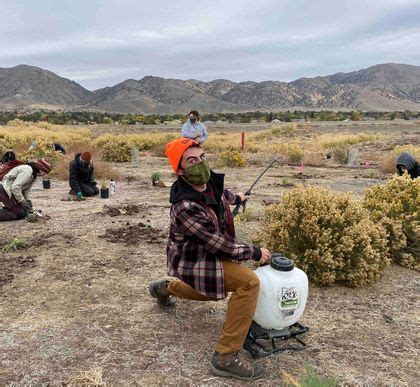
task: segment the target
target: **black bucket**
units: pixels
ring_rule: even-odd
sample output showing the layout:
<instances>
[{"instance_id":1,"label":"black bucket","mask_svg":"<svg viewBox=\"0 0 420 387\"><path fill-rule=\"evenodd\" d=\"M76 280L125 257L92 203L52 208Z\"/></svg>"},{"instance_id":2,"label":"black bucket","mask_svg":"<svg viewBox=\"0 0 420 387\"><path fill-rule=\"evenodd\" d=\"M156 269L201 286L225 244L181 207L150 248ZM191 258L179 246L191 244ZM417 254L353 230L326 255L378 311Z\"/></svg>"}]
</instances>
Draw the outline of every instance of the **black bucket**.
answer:
<instances>
[{"instance_id":1,"label":"black bucket","mask_svg":"<svg viewBox=\"0 0 420 387\"><path fill-rule=\"evenodd\" d=\"M101 198L109 198L109 188L102 189L101 187L100 192Z\"/></svg>"},{"instance_id":2,"label":"black bucket","mask_svg":"<svg viewBox=\"0 0 420 387\"><path fill-rule=\"evenodd\" d=\"M44 179L43 181L42 179L43 188L46 189L50 189L51 185L51 183L49 179Z\"/></svg>"}]
</instances>

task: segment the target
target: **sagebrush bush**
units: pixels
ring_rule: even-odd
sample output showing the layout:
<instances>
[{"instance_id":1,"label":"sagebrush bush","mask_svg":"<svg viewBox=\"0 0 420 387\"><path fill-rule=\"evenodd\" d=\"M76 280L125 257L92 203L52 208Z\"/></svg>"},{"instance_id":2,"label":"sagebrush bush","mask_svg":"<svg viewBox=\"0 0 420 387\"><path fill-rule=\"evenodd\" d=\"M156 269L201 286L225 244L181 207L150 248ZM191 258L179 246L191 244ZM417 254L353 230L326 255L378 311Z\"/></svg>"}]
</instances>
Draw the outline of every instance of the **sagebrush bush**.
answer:
<instances>
[{"instance_id":1,"label":"sagebrush bush","mask_svg":"<svg viewBox=\"0 0 420 387\"><path fill-rule=\"evenodd\" d=\"M240 168L246 166L246 162L242 154L242 153L237 150L229 150L222 152L219 156L216 163L217 167L236 167Z\"/></svg>"},{"instance_id":2,"label":"sagebrush bush","mask_svg":"<svg viewBox=\"0 0 420 387\"><path fill-rule=\"evenodd\" d=\"M342 282L352 286L361 286L372 282L378 279L382 270L389 265L386 231L381 225L376 224L370 219L368 211L363 208L361 203L348 194L333 194L329 189L311 187L307 188L300 186L283 195L280 203L270 206L266 210L261 231L256 235L255 239L274 252L280 252L295 260L297 266L304 270L310 279L315 283L321 285L332 285L337 282Z\"/></svg>"},{"instance_id":3,"label":"sagebrush bush","mask_svg":"<svg viewBox=\"0 0 420 387\"><path fill-rule=\"evenodd\" d=\"M304 152L303 148L296 144L289 144L287 151L287 153L288 161L293 164L297 164L301 162L303 158L304 154Z\"/></svg>"},{"instance_id":4,"label":"sagebrush bush","mask_svg":"<svg viewBox=\"0 0 420 387\"><path fill-rule=\"evenodd\" d=\"M336 146L336 147L332 149L332 153L335 160L341 164L347 164L349 160L349 147L343 144L343 145Z\"/></svg>"},{"instance_id":5,"label":"sagebrush bush","mask_svg":"<svg viewBox=\"0 0 420 387\"><path fill-rule=\"evenodd\" d=\"M102 152L102 156L105 161L114 162L126 162L131 161L132 155L131 151L132 147L128 143L124 141L124 138L119 140L114 140L114 142L107 142L100 148Z\"/></svg>"},{"instance_id":6,"label":"sagebrush bush","mask_svg":"<svg viewBox=\"0 0 420 387\"><path fill-rule=\"evenodd\" d=\"M398 145L394 147L392 152L395 157L399 156L400 154L404 152L408 152L412 154L413 156L417 158L420 157L420 147L417 147L412 144L409 144L405 145Z\"/></svg>"},{"instance_id":7,"label":"sagebrush bush","mask_svg":"<svg viewBox=\"0 0 420 387\"><path fill-rule=\"evenodd\" d=\"M387 231L388 247L392 258L400 265L419 270L420 242L420 232L419 197L420 179L411 179L407 174L402 176L395 176L387 181L385 185L376 185L365 190L363 205L371 214L371 219L384 227Z\"/></svg>"}]
</instances>

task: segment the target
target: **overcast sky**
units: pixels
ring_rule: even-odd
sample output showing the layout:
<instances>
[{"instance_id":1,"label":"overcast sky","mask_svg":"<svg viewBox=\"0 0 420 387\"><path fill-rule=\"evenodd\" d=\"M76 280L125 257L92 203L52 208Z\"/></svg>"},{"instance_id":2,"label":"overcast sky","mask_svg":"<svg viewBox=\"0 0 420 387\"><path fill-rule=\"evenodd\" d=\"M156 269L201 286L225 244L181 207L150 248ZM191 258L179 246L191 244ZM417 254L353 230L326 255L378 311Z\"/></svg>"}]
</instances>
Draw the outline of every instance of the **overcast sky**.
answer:
<instances>
[{"instance_id":1,"label":"overcast sky","mask_svg":"<svg viewBox=\"0 0 420 387\"><path fill-rule=\"evenodd\" d=\"M193 78L207 81L222 78L238 81L252 80L256 81L269 80L291 81L303 76L309 77L356 70L376 64L392 62L420 65L420 0L218 0L117 0L0 0L0 67L10 67L20 64L28 64L38 66L74 80L89 89L112 86L128 78L140 79L147 75L185 79Z\"/></svg>"}]
</instances>

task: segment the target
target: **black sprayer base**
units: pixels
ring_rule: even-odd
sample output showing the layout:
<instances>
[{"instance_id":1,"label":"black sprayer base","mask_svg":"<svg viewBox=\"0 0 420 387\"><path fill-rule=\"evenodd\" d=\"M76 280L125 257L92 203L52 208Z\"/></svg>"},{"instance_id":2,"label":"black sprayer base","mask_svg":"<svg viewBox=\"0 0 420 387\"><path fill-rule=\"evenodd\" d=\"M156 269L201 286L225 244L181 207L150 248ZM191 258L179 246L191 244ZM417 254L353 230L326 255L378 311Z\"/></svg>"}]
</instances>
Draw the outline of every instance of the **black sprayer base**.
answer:
<instances>
[{"instance_id":1,"label":"black sprayer base","mask_svg":"<svg viewBox=\"0 0 420 387\"><path fill-rule=\"evenodd\" d=\"M262 357L271 355L277 352L289 350L301 350L306 348L306 343L301 340L298 336L302 335L308 332L309 328L304 326L299 323L296 323L286 328L279 330L272 330L263 328L253 320L244 344L244 349L248 351L250 355L254 358ZM288 341L293 339L293 342Z\"/></svg>"}]
</instances>

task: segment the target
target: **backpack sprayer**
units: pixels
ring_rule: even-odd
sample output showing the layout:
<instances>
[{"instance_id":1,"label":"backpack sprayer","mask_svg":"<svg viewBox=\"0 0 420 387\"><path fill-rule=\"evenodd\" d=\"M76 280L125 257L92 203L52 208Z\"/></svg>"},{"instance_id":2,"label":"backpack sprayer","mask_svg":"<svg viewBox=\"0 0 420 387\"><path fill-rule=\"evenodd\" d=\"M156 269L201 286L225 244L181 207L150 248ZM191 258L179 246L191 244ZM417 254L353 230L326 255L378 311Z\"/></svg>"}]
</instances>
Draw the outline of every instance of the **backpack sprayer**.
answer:
<instances>
[{"instance_id":1,"label":"backpack sprayer","mask_svg":"<svg viewBox=\"0 0 420 387\"><path fill-rule=\"evenodd\" d=\"M294 262L278 253L273 253L270 265L261 266L254 271L260 281L260 290L256 309L253 320L245 341L244 347L253 358L268 356L274 353L287 350L300 350L306 348L306 343L301 340L299 336L307 333L310 329L297 322L305 310L308 292L308 280L306 274L298 268L294 267ZM253 188L262 177L276 162L276 157L257 178L245 195L250 195ZM237 215L241 206L245 212L246 200L236 206L233 212L233 216ZM295 343L289 344L284 343L290 339L294 339Z\"/></svg>"}]
</instances>

